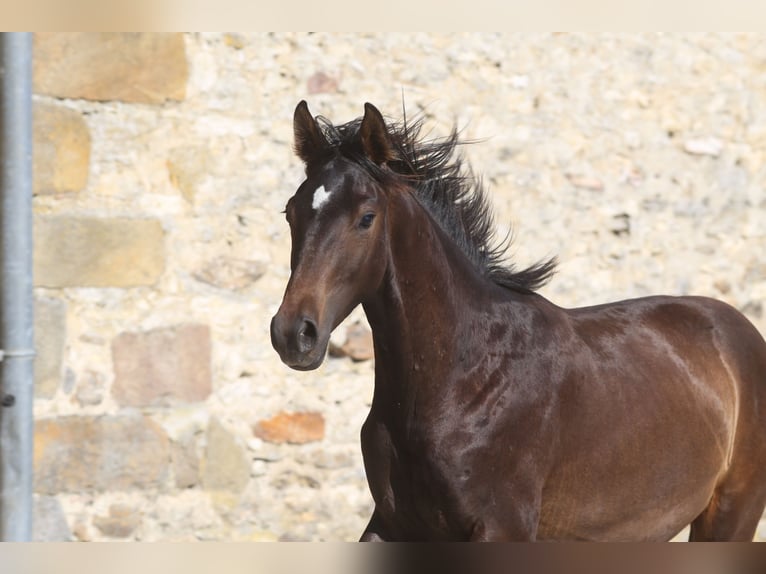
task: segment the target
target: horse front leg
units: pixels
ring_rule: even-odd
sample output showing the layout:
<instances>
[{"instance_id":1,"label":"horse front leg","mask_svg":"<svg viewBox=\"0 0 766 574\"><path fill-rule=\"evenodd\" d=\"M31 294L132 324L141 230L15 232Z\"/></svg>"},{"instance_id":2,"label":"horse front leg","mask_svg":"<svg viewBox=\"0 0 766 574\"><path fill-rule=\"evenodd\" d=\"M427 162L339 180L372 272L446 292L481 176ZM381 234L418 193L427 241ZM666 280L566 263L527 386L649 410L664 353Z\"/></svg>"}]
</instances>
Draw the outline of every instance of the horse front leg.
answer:
<instances>
[{"instance_id":1,"label":"horse front leg","mask_svg":"<svg viewBox=\"0 0 766 574\"><path fill-rule=\"evenodd\" d=\"M373 512L372 516L359 540L361 542L384 542L388 540L388 537L383 534L384 528L376 508Z\"/></svg>"}]
</instances>

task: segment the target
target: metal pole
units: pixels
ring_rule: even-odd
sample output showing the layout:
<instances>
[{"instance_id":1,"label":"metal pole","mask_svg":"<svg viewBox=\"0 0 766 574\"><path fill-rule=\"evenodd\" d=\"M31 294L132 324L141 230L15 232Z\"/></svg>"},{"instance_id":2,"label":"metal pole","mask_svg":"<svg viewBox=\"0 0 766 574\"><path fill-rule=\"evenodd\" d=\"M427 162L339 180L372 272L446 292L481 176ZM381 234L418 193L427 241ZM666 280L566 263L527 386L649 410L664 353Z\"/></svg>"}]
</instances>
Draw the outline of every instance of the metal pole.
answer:
<instances>
[{"instance_id":1,"label":"metal pole","mask_svg":"<svg viewBox=\"0 0 766 574\"><path fill-rule=\"evenodd\" d=\"M32 259L32 35L28 33L2 33L0 39L0 220L0 356L0 541L29 541L32 535L33 405L33 361L34 357Z\"/></svg>"}]
</instances>

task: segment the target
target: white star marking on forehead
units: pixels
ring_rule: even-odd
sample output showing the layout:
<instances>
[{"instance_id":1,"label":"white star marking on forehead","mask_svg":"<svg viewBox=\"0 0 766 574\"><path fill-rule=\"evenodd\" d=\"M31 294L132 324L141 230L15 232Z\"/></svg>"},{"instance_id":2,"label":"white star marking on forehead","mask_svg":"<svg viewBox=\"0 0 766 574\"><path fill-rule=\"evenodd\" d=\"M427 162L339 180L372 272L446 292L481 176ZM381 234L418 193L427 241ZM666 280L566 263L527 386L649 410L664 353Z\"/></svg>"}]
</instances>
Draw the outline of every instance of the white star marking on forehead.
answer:
<instances>
[{"instance_id":1,"label":"white star marking on forehead","mask_svg":"<svg viewBox=\"0 0 766 574\"><path fill-rule=\"evenodd\" d=\"M332 192L330 191L326 191L323 185L315 190L312 203L312 208L315 210L319 210L328 200Z\"/></svg>"}]
</instances>

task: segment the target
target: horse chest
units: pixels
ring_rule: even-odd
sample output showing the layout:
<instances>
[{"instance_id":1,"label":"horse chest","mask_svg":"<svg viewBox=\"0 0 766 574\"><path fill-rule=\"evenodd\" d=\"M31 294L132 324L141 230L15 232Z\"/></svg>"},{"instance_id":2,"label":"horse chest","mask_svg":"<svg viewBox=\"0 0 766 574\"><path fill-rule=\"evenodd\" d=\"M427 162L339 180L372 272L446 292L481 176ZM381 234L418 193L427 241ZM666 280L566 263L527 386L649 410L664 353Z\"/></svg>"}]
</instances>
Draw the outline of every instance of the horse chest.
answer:
<instances>
[{"instance_id":1,"label":"horse chest","mask_svg":"<svg viewBox=\"0 0 766 574\"><path fill-rule=\"evenodd\" d=\"M451 469L459 466L459 460L436 441L424 435L402 437L393 432L384 424L369 418L362 431L362 448L369 486L378 510L392 529L400 531L402 535L418 539L439 538L459 538L468 526L469 519L461 513L456 477L452 475Z\"/></svg>"}]
</instances>

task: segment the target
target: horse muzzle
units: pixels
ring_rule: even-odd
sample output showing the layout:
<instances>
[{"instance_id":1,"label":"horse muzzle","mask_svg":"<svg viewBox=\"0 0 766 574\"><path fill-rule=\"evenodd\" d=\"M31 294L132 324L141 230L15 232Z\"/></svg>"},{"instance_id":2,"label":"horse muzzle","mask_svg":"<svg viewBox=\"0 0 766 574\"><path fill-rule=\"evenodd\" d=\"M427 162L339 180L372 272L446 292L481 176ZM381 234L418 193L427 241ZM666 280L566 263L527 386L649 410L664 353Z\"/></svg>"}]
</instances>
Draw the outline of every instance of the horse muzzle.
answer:
<instances>
[{"instance_id":1,"label":"horse muzzle","mask_svg":"<svg viewBox=\"0 0 766 574\"><path fill-rule=\"evenodd\" d=\"M284 363L291 368L303 371L312 370L318 368L324 359L327 341L321 344L319 330L315 321L310 318L303 316L297 318L284 316L280 311L272 318L270 330L272 344Z\"/></svg>"}]
</instances>

